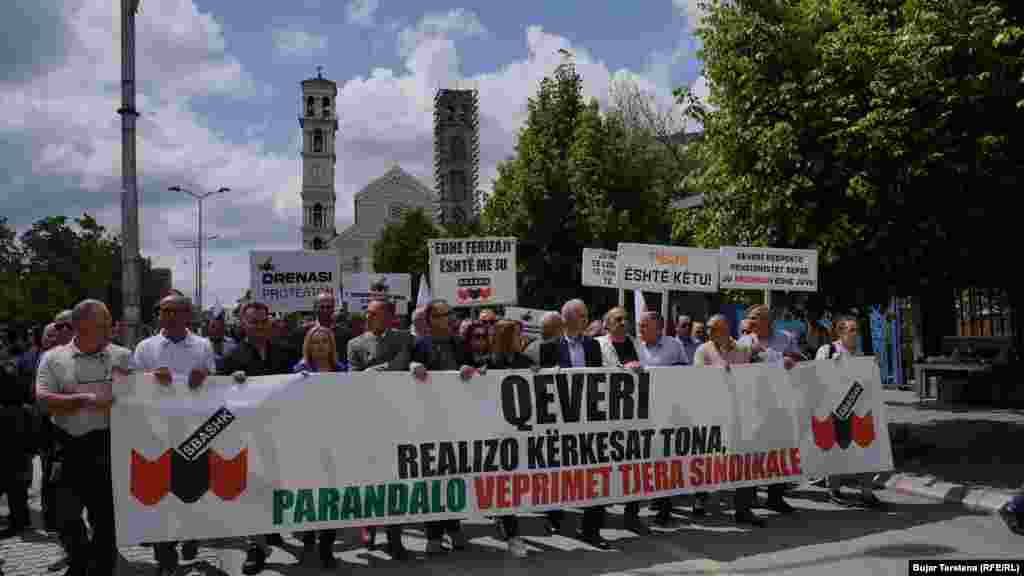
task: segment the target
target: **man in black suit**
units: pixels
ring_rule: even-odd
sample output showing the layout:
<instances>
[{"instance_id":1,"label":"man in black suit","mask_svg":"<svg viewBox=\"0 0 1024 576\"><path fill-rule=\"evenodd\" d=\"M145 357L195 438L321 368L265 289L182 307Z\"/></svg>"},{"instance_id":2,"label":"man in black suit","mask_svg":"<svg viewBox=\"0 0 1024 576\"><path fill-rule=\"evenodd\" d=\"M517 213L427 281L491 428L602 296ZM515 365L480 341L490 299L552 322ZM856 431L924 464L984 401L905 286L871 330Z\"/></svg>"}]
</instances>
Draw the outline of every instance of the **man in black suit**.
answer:
<instances>
[{"instance_id":1,"label":"man in black suit","mask_svg":"<svg viewBox=\"0 0 1024 576\"><path fill-rule=\"evenodd\" d=\"M581 300L575 299L564 304L561 312L564 322L564 336L544 342L540 345L540 367L547 368L558 366L564 368L603 367L603 359L599 343L593 338L583 335L589 321L587 305ZM595 506L584 509L583 524L579 535L581 540L599 549L608 549L609 543L601 537L600 530L603 526L605 511L603 506ZM547 513L547 531L552 534L560 532L564 511L556 510Z\"/></svg>"}]
</instances>

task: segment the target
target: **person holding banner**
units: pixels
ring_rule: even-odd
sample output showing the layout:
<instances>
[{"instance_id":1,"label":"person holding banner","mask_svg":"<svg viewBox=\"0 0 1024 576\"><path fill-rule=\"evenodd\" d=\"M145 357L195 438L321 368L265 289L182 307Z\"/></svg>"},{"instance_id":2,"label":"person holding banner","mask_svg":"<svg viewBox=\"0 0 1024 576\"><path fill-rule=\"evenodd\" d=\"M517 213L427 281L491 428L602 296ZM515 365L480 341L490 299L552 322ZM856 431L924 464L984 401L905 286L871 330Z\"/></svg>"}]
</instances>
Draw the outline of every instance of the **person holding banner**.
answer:
<instances>
[{"instance_id":1,"label":"person holding banner","mask_svg":"<svg viewBox=\"0 0 1024 576\"><path fill-rule=\"evenodd\" d=\"M754 351L750 344L734 340L730 333L728 319L723 314L715 314L707 323L712 338L697 348L693 360L693 366L717 366L729 371L731 364L750 364ZM752 509L756 496L756 487L747 487L734 490L734 519L737 524L748 524L760 527L764 527L764 521L754 513ZM693 511L696 516L703 516L707 514L706 507L711 495L707 493L697 493Z\"/></svg>"},{"instance_id":2,"label":"person holding banner","mask_svg":"<svg viewBox=\"0 0 1024 576\"><path fill-rule=\"evenodd\" d=\"M303 343L302 354L303 359L294 366L292 372L297 373L346 372L348 368L337 359L336 346L332 331L322 326L314 326L307 334ZM332 569L336 567L336 560L333 554L333 546L336 539L337 530L332 529L309 531L302 534L304 562L308 563L313 556L314 549L319 539L318 553L323 569Z\"/></svg>"},{"instance_id":3,"label":"person holding banner","mask_svg":"<svg viewBox=\"0 0 1024 576\"><path fill-rule=\"evenodd\" d=\"M110 447L110 409L113 404L112 385L114 376L130 374L134 369L131 350L110 343L112 324L109 309L102 301L87 299L73 307L71 319L74 336L70 343L53 348L44 354L38 369L35 383L38 400L53 417L57 444L63 460L60 473L57 508L62 531L68 540L68 551L71 557L67 575L114 574L118 555L115 537L113 486ZM80 524L83 507L87 510L92 532L91 542Z\"/></svg>"},{"instance_id":4,"label":"person holding banner","mask_svg":"<svg viewBox=\"0 0 1024 576\"><path fill-rule=\"evenodd\" d=\"M367 331L349 341L347 348L351 371L407 371L409 367L414 340L409 332L392 329L393 307L385 299L375 298L368 303L366 312L367 324ZM387 527L388 553L392 558L400 560L407 558L407 552L402 543L402 525L394 524ZM376 527L368 527L365 533L366 544L372 546L375 541Z\"/></svg>"},{"instance_id":5,"label":"person holding banner","mask_svg":"<svg viewBox=\"0 0 1024 576\"><path fill-rule=\"evenodd\" d=\"M192 312L192 303L187 297L171 294L162 299L158 306L161 332L142 341L136 347L134 354L135 369L144 372L152 372L155 384L171 390L175 381L188 384L188 389L195 390L202 386L208 376L216 373L216 357L210 341L188 330L188 319ZM154 555L157 562L160 575L171 575L177 570L179 560L175 542L162 542L154 545ZM198 552L198 543L192 539L182 544L181 553L186 561L194 560Z\"/></svg>"},{"instance_id":6,"label":"person holding banner","mask_svg":"<svg viewBox=\"0 0 1024 576\"><path fill-rule=\"evenodd\" d=\"M857 350L857 320L851 317L841 317L834 323L834 331L836 339L831 343L822 345L817 351L815 360L834 360L838 362L847 357L858 355ZM841 487L843 480L852 480L858 483L861 491L860 504L866 507L876 509L881 508L883 504L874 493L873 474L869 473L864 474L834 475L827 478L830 489L830 498L833 503L845 506L854 503L842 497Z\"/></svg>"},{"instance_id":7,"label":"person holding banner","mask_svg":"<svg viewBox=\"0 0 1024 576\"><path fill-rule=\"evenodd\" d=\"M244 382L248 375L259 376L291 373L292 369L286 349L275 343L271 343L272 326L269 307L265 302L251 301L243 305L241 315L245 338L224 360L224 372L231 375L239 383ZM283 545L283 540L277 533L260 537L249 537L246 558L242 567L243 573L250 576L263 572L270 545Z\"/></svg>"},{"instance_id":8,"label":"person holding banner","mask_svg":"<svg viewBox=\"0 0 1024 576\"><path fill-rule=\"evenodd\" d=\"M585 336L583 333L589 322L587 306L581 299L573 299L563 305L561 313L564 323L564 337L544 342L539 347L540 366L545 368L558 366L564 368L603 367L604 363L600 344L595 339ZM595 506L584 509L583 524L579 535L581 540L599 549L608 549L611 545L599 534L604 522L605 510L603 506ZM547 513L547 530L549 534L560 534L564 512L560 510L554 510Z\"/></svg>"},{"instance_id":9,"label":"person holding banner","mask_svg":"<svg viewBox=\"0 0 1024 576\"><path fill-rule=\"evenodd\" d=\"M419 338L414 346L410 368L415 378L421 382L426 382L428 378L428 371L459 371L462 378L467 380L477 373L476 369L470 366L468 348L463 340L453 334L452 325L450 321L451 310L446 301L442 299L434 299L426 307L426 315L430 322L430 335ZM427 522L425 529L428 541L426 551L429 556L443 552L442 539L447 531L455 550L464 550L468 543L459 520Z\"/></svg>"},{"instance_id":10,"label":"person holding banner","mask_svg":"<svg viewBox=\"0 0 1024 576\"><path fill-rule=\"evenodd\" d=\"M604 324L608 332L606 336L600 336L595 338L601 349L604 367L621 367L632 369L640 366L638 351L639 347L635 338L627 333L628 314L625 308L616 306L604 314Z\"/></svg>"},{"instance_id":11,"label":"person holding banner","mask_svg":"<svg viewBox=\"0 0 1024 576\"><path fill-rule=\"evenodd\" d=\"M773 313L767 305L762 304L752 307L747 314L747 318L753 322L753 332L741 338L738 344L751 348L754 362L779 362L787 371L804 359L797 343L788 332L773 330ZM793 514L797 511L782 498L787 486L784 482L767 486L767 508L785 515Z\"/></svg>"},{"instance_id":12,"label":"person holding banner","mask_svg":"<svg viewBox=\"0 0 1024 576\"><path fill-rule=\"evenodd\" d=\"M521 325L517 320L501 319L495 325L487 365L487 369L502 370L532 369L536 367L529 357L522 353L522 342ZM518 517L514 515L506 515L498 519L498 527L503 539L507 541L510 554L522 559L528 555L528 549L526 543L519 535Z\"/></svg>"}]
</instances>

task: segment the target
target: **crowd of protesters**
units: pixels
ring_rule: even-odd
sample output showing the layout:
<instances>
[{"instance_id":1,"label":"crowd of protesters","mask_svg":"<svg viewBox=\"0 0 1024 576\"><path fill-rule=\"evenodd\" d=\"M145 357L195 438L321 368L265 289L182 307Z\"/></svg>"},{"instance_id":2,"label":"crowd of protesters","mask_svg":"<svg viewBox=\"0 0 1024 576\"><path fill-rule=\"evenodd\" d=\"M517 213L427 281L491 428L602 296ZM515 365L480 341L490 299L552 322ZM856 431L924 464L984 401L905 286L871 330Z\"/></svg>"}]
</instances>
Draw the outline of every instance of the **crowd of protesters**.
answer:
<instances>
[{"instance_id":1,"label":"crowd of protesters","mask_svg":"<svg viewBox=\"0 0 1024 576\"><path fill-rule=\"evenodd\" d=\"M115 373L152 372L155 386L201 388L212 374L231 375L239 384L251 376L304 372L405 371L426 386L432 371L457 371L465 381L488 370L593 367L641 370L650 366L713 366L728 370L731 365L776 361L788 368L812 356L802 353L795 334L775 328L772 310L765 306L752 307L741 322L735 339L727 317L717 314L701 322L681 315L670 328L658 313L645 311L634 323L625 307L614 307L592 322L586 302L573 299L541 319L541 336L532 342L524 336L523 325L486 309L472 318L458 318L445 300L434 300L413 312L408 329L402 329L392 303L382 299L371 300L364 315L340 316L330 293L317 298L313 317L293 328L262 302L248 302L239 309L239 326L228 326L224 312L210 314L205 325L197 328L192 304L181 292L171 291L158 305L159 328L130 351L118 344L117 330L105 303L90 299L56 315L52 323L30 333L31 347L5 366L0 390L5 464L0 490L7 494L10 512L3 539L18 535L31 528L26 492L32 481L32 456L41 456L43 473L41 494L44 528L57 534L66 555L69 576L110 574L117 559L109 449L111 385ZM788 484L762 485L768 497L759 503L756 487L732 490L734 522L761 527L765 521L753 511L763 507L786 515L797 512L784 498ZM823 478L835 503L876 508L883 505L873 493L870 476ZM661 498L650 502L626 503L623 527L638 534L649 534L649 522L639 513L645 504L654 512L653 523L666 528L675 522L675 498ZM835 319L833 336L813 354L818 360L857 354L858 323L853 317ZM426 523L427 555L466 548L467 538L458 519ZM301 533L304 557L326 568L335 567L335 529ZM174 574L180 558L195 559L200 541L152 543L159 574ZM256 575L264 570L271 547L284 544L279 534L248 537L243 573ZM611 547L600 533L605 526L606 508L598 506L584 509L576 537L599 550ZM516 558L529 554L515 515L495 518L496 531ZM403 526L388 526L384 551L397 560L409 556L402 542ZM692 497L691 516L702 516L715 512L723 494L701 493ZM547 534L563 534L565 513L559 509L544 514ZM861 498L848 497L840 491L843 482L855 482ZM361 529L362 544L375 546L376 528ZM88 531L82 511L88 511Z\"/></svg>"}]
</instances>

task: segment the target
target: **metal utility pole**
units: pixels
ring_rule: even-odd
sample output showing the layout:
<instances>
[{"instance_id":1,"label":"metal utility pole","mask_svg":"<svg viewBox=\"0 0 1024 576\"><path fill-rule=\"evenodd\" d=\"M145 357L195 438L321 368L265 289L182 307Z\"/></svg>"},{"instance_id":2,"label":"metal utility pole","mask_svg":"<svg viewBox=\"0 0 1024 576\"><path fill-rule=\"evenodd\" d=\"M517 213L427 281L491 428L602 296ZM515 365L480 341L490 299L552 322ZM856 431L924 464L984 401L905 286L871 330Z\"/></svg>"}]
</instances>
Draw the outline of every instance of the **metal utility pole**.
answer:
<instances>
[{"instance_id":1,"label":"metal utility pole","mask_svg":"<svg viewBox=\"0 0 1024 576\"><path fill-rule=\"evenodd\" d=\"M133 346L139 341L141 285L139 245L139 206L136 176L136 157L135 124L138 114L135 108L135 68L134 55L135 15L140 0L121 0L122 64L122 102L118 111L122 119L122 300L123 309L122 320L124 328L123 337L127 346Z\"/></svg>"},{"instance_id":2,"label":"metal utility pole","mask_svg":"<svg viewBox=\"0 0 1024 576\"><path fill-rule=\"evenodd\" d=\"M197 292L196 305L202 311L202 271L204 235L203 234L203 200L213 195L223 193L229 192L230 188L222 187L217 190L201 194L197 194L191 191L178 186L172 186L167 190L186 193L196 199L198 203L198 222L197 245L198 256L197 259L197 267L196 288Z\"/></svg>"},{"instance_id":3,"label":"metal utility pole","mask_svg":"<svg viewBox=\"0 0 1024 576\"><path fill-rule=\"evenodd\" d=\"M200 243L195 239L171 239L175 246L180 249L187 249L195 251L194 260L194 274L195 284L194 288L195 294L194 301L198 308L201 297L201 288L199 280L201 277L201 269L205 264L201 259ZM218 239L220 235L211 235L206 237L206 241ZM200 307L200 313L202 312Z\"/></svg>"}]
</instances>

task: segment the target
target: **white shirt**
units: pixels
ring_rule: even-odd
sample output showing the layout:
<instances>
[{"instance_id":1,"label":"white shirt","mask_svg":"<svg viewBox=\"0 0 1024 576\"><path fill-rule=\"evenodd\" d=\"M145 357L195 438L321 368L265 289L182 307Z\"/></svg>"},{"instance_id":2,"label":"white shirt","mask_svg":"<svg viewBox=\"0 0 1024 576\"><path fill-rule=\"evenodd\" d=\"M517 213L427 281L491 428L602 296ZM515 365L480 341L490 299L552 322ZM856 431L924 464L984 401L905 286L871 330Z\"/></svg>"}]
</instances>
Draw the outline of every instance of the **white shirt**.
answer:
<instances>
[{"instance_id":1,"label":"white shirt","mask_svg":"<svg viewBox=\"0 0 1024 576\"><path fill-rule=\"evenodd\" d=\"M194 369L206 369L211 375L216 373L215 355L211 343L206 339L188 331L183 339L176 343L171 340L162 332L144 340L137 345L134 355L136 370L149 371L164 367L170 370L174 379L187 380L189 373Z\"/></svg>"},{"instance_id":2,"label":"white shirt","mask_svg":"<svg viewBox=\"0 0 1024 576\"><path fill-rule=\"evenodd\" d=\"M641 339L637 340L639 360L643 366L664 366L685 365L689 363L682 344L679 340L673 337L661 336L655 344L650 346Z\"/></svg>"},{"instance_id":3,"label":"white shirt","mask_svg":"<svg viewBox=\"0 0 1024 576\"><path fill-rule=\"evenodd\" d=\"M93 393L102 398L112 396L113 369L119 369L127 373L132 371L131 350L112 344L95 354L84 354L74 342L53 348L43 355L36 376L36 394L47 393L64 394ZM56 425L71 435L76 437L98 430L110 429L109 413L89 410L80 410L71 414L54 415L53 420Z\"/></svg>"}]
</instances>

